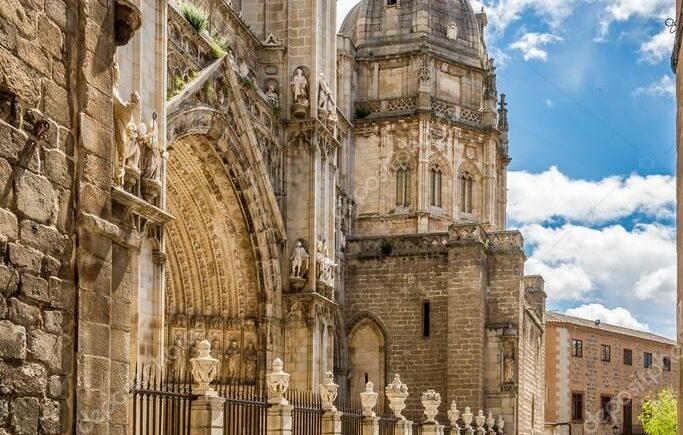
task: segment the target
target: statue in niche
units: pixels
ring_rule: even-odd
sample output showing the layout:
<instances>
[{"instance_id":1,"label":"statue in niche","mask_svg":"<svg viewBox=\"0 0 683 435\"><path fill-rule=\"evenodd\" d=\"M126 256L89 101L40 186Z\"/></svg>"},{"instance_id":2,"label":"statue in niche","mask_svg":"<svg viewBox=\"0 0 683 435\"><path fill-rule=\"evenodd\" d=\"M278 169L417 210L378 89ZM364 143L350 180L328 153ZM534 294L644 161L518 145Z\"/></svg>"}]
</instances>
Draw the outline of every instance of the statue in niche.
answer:
<instances>
[{"instance_id":1,"label":"statue in niche","mask_svg":"<svg viewBox=\"0 0 683 435\"><path fill-rule=\"evenodd\" d=\"M147 126L143 123L140 124L138 135L139 139L145 150L142 167L142 178L157 181L161 179L161 166L164 153L164 148L160 145L157 118L157 112L155 111L152 116L152 120L150 126L150 132L147 134Z\"/></svg>"},{"instance_id":2,"label":"statue in niche","mask_svg":"<svg viewBox=\"0 0 683 435\"><path fill-rule=\"evenodd\" d=\"M245 363L245 378L248 383L254 383L256 379L257 353L256 349L253 342L249 341L246 348L244 353Z\"/></svg>"},{"instance_id":3,"label":"statue in niche","mask_svg":"<svg viewBox=\"0 0 683 435\"><path fill-rule=\"evenodd\" d=\"M219 361L216 368L216 378L220 378L220 376L222 357L221 346L220 341L217 335L214 336L211 342L210 356L218 360Z\"/></svg>"},{"instance_id":4,"label":"statue in niche","mask_svg":"<svg viewBox=\"0 0 683 435\"><path fill-rule=\"evenodd\" d=\"M190 349L190 358L195 358L199 356L198 342L200 341L199 339L195 339L195 340L191 346Z\"/></svg>"},{"instance_id":5,"label":"statue in niche","mask_svg":"<svg viewBox=\"0 0 683 435\"><path fill-rule=\"evenodd\" d=\"M322 282L329 285L333 285L334 275L334 270L336 265L328 256L327 248L325 240L317 242L316 253L317 279Z\"/></svg>"},{"instance_id":6,"label":"statue in niche","mask_svg":"<svg viewBox=\"0 0 683 435\"><path fill-rule=\"evenodd\" d=\"M231 340L230 344L227 349L225 353L226 371L226 376L228 380L233 381L239 378L239 362L241 351L239 346L236 340Z\"/></svg>"},{"instance_id":7,"label":"statue in niche","mask_svg":"<svg viewBox=\"0 0 683 435\"><path fill-rule=\"evenodd\" d=\"M249 68L245 60L243 58L240 62L239 67L239 73L242 77L247 78L249 78Z\"/></svg>"},{"instance_id":8,"label":"statue in niche","mask_svg":"<svg viewBox=\"0 0 683 435\"><path fill-rule=\"evenodd\" d=\"M113 105L114 134L116 150L116 158L114 170L114 182L118 185L124 185L125 167L128 160L137 167L137 159L139 159L139 151L136 157L137 137L137 129L133 117L133 113L140 102L140 98L137 92L132 93L128 102L122 99L118 91L120 74L118 63L115 62L112 69L113 81L113 88L112 93Z\"/></svg>"},{"instance_id":9,"label":"statue in niche","mask_svg":"<svg viewBox=\"0 0 683 435\"><path fill-rule=\"evenodd\" d=\"M185 368L186 360L185 349L182 335L179 331L175 336L173 346L170 350L169 359L169 372L173 380L183 380L185 376Z\"/></svg>"},{"instance_id":10,"label":"statue in niche","mask_svg":"<svg viewBox=\"0 0 683 435\"><path fill-rule=\"evenodd\" d=\"M296 277L303 277L308 268L308 264L309 256L304 247L301 240L298 240L292 254L290 258L292 262L291 271L291 276Z\"/></svg>"},{"instance_id":11,"label":"statue in niche","mask_svg":"<svg viewBox=\"0 0 683 435\"><path fill-rule=\"evenodd\" d=\"M292 79L291 84L293 99L292 110L295 117L300 118L306 117L309 107L309 85L308 80L304 74L303 70L301 68L297 68Z\"/></svg>"},{"instance_id":12,"label":"statue in niche","mask_svg":"<svg viewBox=\"0 0 683 435\"><path fill-rule=\"evenodd\" d=\"M265 94L269 100L274 106L278 107L279 105L279 96L276 89L276 83L272 81L268 82L267 87Z\"/></svg>"},{"instance_id":13,"label":"statue in niche","mask_svg":"<svg viewBox=\"0 0 683 435\"><path fill-rule=\"evenodd\" d=\"M448 25L447 32L447 36L446 34L447 39L452 40L456 40L458 35L458 29L456 23L452 22Z\"/></svg>"},{"instance_id":14,"label":"statue in niche","mask_svg":"<svg viewBox=\"0 0 683 435\"><path fill-rule=\"evenodd\" d=\"M320 73L319 79L319 83L318 104L319 111L328 113L330 111L331 95L331 90L328 85L326 81L324 73Z\"/></svg>"},{"instance_id":15,"label":"statue in niche","mask_svg":"<svg viewBox=\"0 0 683 435\"><path fill-rule=\"evenodd\" d=\"M514 348L514 344L510 343L505 346L503 361L503 379L504 383L511 383L515 382L515 371Z\"/></svg>"}]
</instances>

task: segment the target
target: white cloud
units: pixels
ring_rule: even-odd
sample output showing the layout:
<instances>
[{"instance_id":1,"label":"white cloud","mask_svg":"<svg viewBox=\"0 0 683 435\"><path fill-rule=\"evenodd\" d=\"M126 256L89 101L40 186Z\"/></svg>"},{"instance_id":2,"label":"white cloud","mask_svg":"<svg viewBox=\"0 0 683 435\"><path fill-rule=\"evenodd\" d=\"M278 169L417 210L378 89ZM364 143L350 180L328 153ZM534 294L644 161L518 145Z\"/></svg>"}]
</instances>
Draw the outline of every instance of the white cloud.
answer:
<instances>
[{"instance_id":1,"label":"white cloud","mask_svg":"<svg viewBox=\"0 0 683 435\"><path fill-rule=\"evenodd\" d=\"M600 23L600 36L604 37L609 30L610 25L614 22L623 22L635 17L651 19L660 19L662 24L665 18L674 16L674 11L675 3L668 0L610 0L602 13L603 17Z\"/></svg>"},{"instance_id":2,"label":"white cloud","mask_svg":"<svg viewBox=\"0 0 683 435\"><path fill-rule=\"evenodd\" d=\"M546 61L548 53L542 47L564 40L560 37L549 33L540 33L530 32L524 34L520 39L510 45L511 49L519 50L522 54L525 61L536 59Z\"/></svg>"},{"instance_id":3,"label":"white cloud","mask_svg":"<svg viewBox=\"0 0 683 435\"><path fill-rule=\"evenodd\" d=\"M598 320L613 325L645 331L649 331L649 325L639 322L627 308L618 307L610 309L600 304L593 303L582 305L576 308L568 309L565 314L593 321Z\"/></svg>"},{"instance_id":4,"label":"white cloud","mask_svg":"<svg viewBox=\"0 0 683 435\"><path fill-rule=\"evenodd\" d=\"M646 62L652 64L656 64L667 58L671 55L672 49L674 44L675 34L671 33L667 27L664 30L656 34L646 41L641 44L639 49L640 61Z\"/></svg>"},{"instance_id":5,"label":"white cloud","mask_svg":"<svg viewBox=\"0 0 683 435\"><path fill-rule=\"evenodd\" d=\"M527 247L533 249L526 266L525 274L542 274L546 280L546 290L550 299L555 301L570 300L580 300L593 296L595 291L599 291L601 298L630 299L635 302L645 300L663 305L673 303L675 288L675 271L671 269L676 262L675 235L674 228L658 224L640 224L630 231L619 224L598 229L568 224L555 228L548 228L534 223L521 228Z\"/></svg>"},{"instance_id":6,"label":"white cloud","mask_svg":"<svg viewBox=\"0 0 683 435\"><path fill-rule=\"evenodd\" d=\"M675 177L663 175L640 176L634 173L628 177L612 176L595 181L571 179L554 166L541 173L531 173L524 171L513 171L509 173L508 215L512 221L520 224L548 222L558 218L569 221L601 223L608 222L640 213L657 218L669 218L673 216L675 205Z\"/></svg>"},{"instance_id":7,"label":"white cloud","mask_svg":"<svg viewBox=\"0 0 683 435\"><path fill-rule=\"evenodd\" d=\"M675 80L669 75L664 75L660 79L645 86L636 88L633 92L633 96L648 96L657 97L661 96L674 98L676 94Z\"/></svg>"},{"instance_id":8,"label":"white cloud","mask_svg":"<svg viewBox=\"0 0 683 435\"><path fill-rule=\"evenodd\" d=\"M537 16L541 18L554 29L558 28L573 11L574 7L582 0L484 0L485 7L489 20L490 31L496 36L502 34L510 24L522 18L523 14L530 10Z\"/></svg>"}]
</instances>

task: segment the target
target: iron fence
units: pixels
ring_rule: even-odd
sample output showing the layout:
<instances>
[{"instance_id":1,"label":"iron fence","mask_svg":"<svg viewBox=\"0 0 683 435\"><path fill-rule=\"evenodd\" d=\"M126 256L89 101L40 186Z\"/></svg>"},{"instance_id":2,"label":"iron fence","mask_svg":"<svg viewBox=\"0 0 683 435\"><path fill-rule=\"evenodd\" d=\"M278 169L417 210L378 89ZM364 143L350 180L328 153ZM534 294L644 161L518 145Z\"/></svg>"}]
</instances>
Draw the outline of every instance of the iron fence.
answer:
<instances>
[{"instance_id":1,"label":"iron fence","mask_svg":"<svg viewBox=\"0 0 683 435\"><path fill-rule=\"evenodd\" d=\"M148 369L137 372L131 389L132 403L132 431L134 435L189 435L190 431L191 401L196 397L191 392L191 384L183 382L170 382L155 371Z\"/></svg>"},{"instance_id":2,"label":"iron fence","mask_svg":"<svg viewBox=\"0 0 683 435\"><path fill-rule=\"evenodd\" d=\"M224 435L258 435L265 434L267 430L267 394L262 384L258 385L222 384L216 386L218 395L226 399L224 405Z\"/></svg>"},{"instance_id":3,"label":"iron fence","mask_svg":"<svg viewBox=\"0 0 683 435\"><path fill-rule=\"evenodd\" d=\"M302 391L291 390L287 392L287 399L293 407L292 418L292 435L317 435L321 433L322 429L322 418L323 412L319 395L314 393Z\"/></svg>"},{"instance_id":4,"label":"iron fence","mask_svg":"<svg viewBox=\"0 0 683 435\"><path fill-rule=\"evenodd\" d=\"M339 395L336 401L336 408L342 413L341 422L342 435L354 435L362 433L363 416L362 415L362 407L359 402L352 401L345 395Z\"/></svg>"}]
</instances>

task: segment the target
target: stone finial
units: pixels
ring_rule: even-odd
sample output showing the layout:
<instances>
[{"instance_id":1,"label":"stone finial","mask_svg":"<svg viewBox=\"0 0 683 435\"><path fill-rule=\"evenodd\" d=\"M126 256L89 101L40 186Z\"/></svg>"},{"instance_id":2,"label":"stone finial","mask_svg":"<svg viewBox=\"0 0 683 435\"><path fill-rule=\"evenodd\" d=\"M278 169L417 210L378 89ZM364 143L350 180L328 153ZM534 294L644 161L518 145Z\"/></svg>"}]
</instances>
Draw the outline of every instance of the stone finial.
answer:
<instances>
[{"instance_id":1,"label":"stone finial","mask_svg":"<svg viewBox=\"0 0 683 435\"><path fill-rule=\"evenodd\" d=\"M283 371L284 364L280 358L276 358L272 364L272 372L266 375L266 384L268 389L269 395L268 403L276 405L288 405L288 402L284 396L288 388L289 380L289 374Z\"/></svg>"},{"instance_id":2,"label":"stone finial","mask_svg":"<svg viewBox=\"0 0 683 435\"><path fill-rule=\"evenodd\" d=\"M409 394L407 385L401 381L399 374L395 374L393 381L385 388L386 397L389 399L389 407L394 413L395 417L405 421L405 417L400 413L406 408L405 402Z\"/></svg>"},{"instance_id":3,"label":"stone finial","mask_svg":"<svg viewBox=\"0 0 683 435\"><path fill-rule=\"evenodd\" d=\"M491 411L489 411L486 419L486 423L488 430L489 434L493 432L493 428L495 421L495 420Z\"/></svg>"},{"instance_id":4,"label":"stone finial","mask_svg":"<svg viewBox=\"0 0 683 435\"><path fill-rule=\"evenodd\" d=\"M319 390L320 394L322 407L323 411L330 411L335 412L336 408L333 404L337 396L337 393L339 386L333 382L334 378L333 372L329 371L325 374L323 383L319 385Z\"/></svg>"},{"instance_id":5,"label":"stone finial","mask_svg":"<svg viewBox=\"0 0 683 435\"><path fill-rule=\"evenodd\" d=\"M471 429L471 423L473 418L473 414L471 412L469 407L465 407L465 411L462 415L463 422L465 425L465 429L467 430Z\"/></svg>"},{"instance_id":6,"label":"stone finial","mask_svg":"<svg viewBox=\"0 0 683 435\"><path fill-rule=\"evenodd\" d=\"M498 419L496 420L496 424L497 430L499 434L503 434L504 421L502 415L499 415Z\"/></svg>"},{"instance_id":7,"label":"stone finial","mask_svg":"<svg viewBox=\"0 0 683 435\"><path fill-rule=\"evenodd\" d=\"M361 403L363 410L362 415L366 417L375 417L376 414L373 410L377 403L378 397L378 393L374 392L374 385L371 381L366 384L366 388L364 392L360 393L361 399Z\"/></svg>"},{"instance_id":8,"label":"stone finial","mask_svg":"<svg viewBox=\"0 0 683 435\"><path fill-rule=\"evenodd\" d=\"M436 423L435 417L438 413L438 408L441 403L441 397L439 393L432 389L430 389L423 393L421 399L422 404L424 407L424 413L427 418L425 422L428 423Z\"/></svg>"},{"instance_id":9,"label":"stone finial","mask_svg":"<svg viewBox=\"0 0 683 435\"><path fill-rule=\"evenodd\" d=\"M475 423L479 432L483 432L484 431L483 427L486 420L486 418L483 414L483 410L479 410L477 415L475 418Z\"/></svg>"},{"instance_id":10,"label":"stone finial","mask_svg":"<svg viewBox=\"0 0 683 435\"><path fill-rule=\"evenodd\" d=\"M216 392L210 387L210 383L214 380L217 372L218 363L218 359L212 357L210 354L211 345L208 340L204 339L197 346L198 355L190 359L192 376L194 380L193 393L199 395L215 396Z\"/></svg>"},{"instance_id":11,"label":"stone finial","mask_svg":"<svg viewBox=\"0 0 683 435\"><path fill-rule=\"evenodd\" d=\"M452 427L457 427L457 420L458 420L460 416L460 412L457 408L456 402L454 401L453 400L447 413L450 422Z\"/></svg>"}]
</instances>

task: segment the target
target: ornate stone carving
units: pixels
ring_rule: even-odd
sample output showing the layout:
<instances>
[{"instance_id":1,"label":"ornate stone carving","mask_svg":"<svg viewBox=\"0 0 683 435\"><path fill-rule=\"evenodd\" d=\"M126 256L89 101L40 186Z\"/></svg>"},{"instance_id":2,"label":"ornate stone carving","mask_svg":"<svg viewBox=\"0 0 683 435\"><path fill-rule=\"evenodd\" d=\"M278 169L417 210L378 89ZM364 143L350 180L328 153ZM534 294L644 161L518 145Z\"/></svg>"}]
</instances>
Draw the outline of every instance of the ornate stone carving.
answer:
<instances>
[{"instance_id":1,"label":"ornate stone carving","mask_svg":"<svg viewBox=\"0 0 683 435\"><path fill-rule=\"evenodd\" d=\"M290 84L291 84L293 98L292 109L293 115L298 118L303 118L307 116L310 104L309 99L309 82L302 69L303 68L297 68L294 73L293 77Z\"/></svg>"},{"instance_id":2,"label":"ornate stone carving","mask_svg":"<svg viewBox=\"0 0 683 435\"><path fill-rule=\"evenodd\" d=\"M337 397L337 393L339 386L334 383L334 374L328 370L325 374L323 383L319 385L319 390L321 399L322 409L324 411L329 411L336 412L336 408L333 403Z\"/></svg>"},{"instance_id":3,"label":"ornate stone carving","mask_svg":"<svg viewBox=\"0 0 683 435\"><path fill-rule=\"evenodd\" d=\"M375 417L376 415L373 410L377 403L378 397L378 393L374 392L374 386L372 382L367 382L366 387L364 392L360 393L361 399L362 410L362 415L366 417Z\"/></svg>"},{"instance_id":4,"label":"ornate stone carving","mask_svg":"<svg viewBox=\"0 0 683 435\"><path fill-rule=\"evenodd\" d=\"M497 419L495 424L497 429L498 434L503 434L504 421L502 415L499 415L498 419Z\"/></svg>"},{"instance_id":5,"label":"ornate stone carving","mask_svg":"<svg viewBox=\"0 0 683 435\"><path fill-rule=\"evenodd\" d=\"M338 119L336 112L336 106L334 102L332 92L327 83L324 73L321 73L319 77L318 106L318 115L321 121L325 124L328 129L333 130L336 126Z\"/></svg>"},{"instance_id":6,"label":"ornate stone carving","mask_svg":"<svg viewBox=\"0 0 683 435\"><path fill-rule=\"evenodd\" d=\"M430 389L423 393L421 398L421 402L424 408L424 413L427 417L425 421L427 423L436 423L435 417L438 413L438 408L441 403L441 397L439 393L434 390ZM469 409L467 407L466 411Z\"/></svg>"},{"instance_id":7,"label":"ornate stone carving","mask_svg":"<svg viewBox=\"0 0 683 435\"><path fill-rule=\"evenodd\" d=\"M140 124L138 134L139 140L142 147L142 166L141 170L143 195L149 200L155 198L159 193L161 189L161 169L163 160L165 156L165 151L159 140L159 134L156 110L152 116L149 133L147 131L147 126L143 123Z\"/></svg>"},{"instance_id":8,"label":"ornate stone carving","mask_svg":"<svg viewBox=\"0 0 683 435\"><path fill-rule=\"evenodd\" d=\"M181 332L176 332L173 345L169 351L168 359L169 361L169 370L168 372L172 379L177 380L181 380L185 378L186 374L186 357L184 340Z\"/></svg>"},{"instance_id":9,"label":"ornate stone carving","mask_svg":"<svg viewBox=\"0 0 683 435\"><path fill-rule=\"evenodd\" d=\"M271 47L277 47L282 46L282 41L275 35L271 32L267 36L263 42L263 45Z\"/></svg>"},{"instance_id":10,"label":"ornate stone carving","mask_svg":"<svg viewBox=\"0 0 683 435\"><path fill-rule=\"evenodd\" d=\"M142 25L142 14L138 8L129 0L116 0L114 6L114 38L117 46L123 46L127 44L135 33Z\"/></svg>"},{"instance_id":11,"label":"ornate stone carving","mask_svg":"<svg viewBox=\"0 0 683 435\"><path fill-rule=\"evenodd\" d=\"M290 258L292 262L291 265L291 277L304 277L308 269L309 256L305 249L301 240L298 240Z\"/></svg>"},{"instance_id":12,"label":"ornate stone carving","mask_svg":"<svg viewBox=\"0 0 683 435\"><path fill-rule=\"evenodd\" d=\"M479 410L477 415L474 420L477 427L477 432L481 434L483 434L485 430L484 429L484 425L486 418L483 414L483 410Z\"/></svg>"},{"instance_id":13,"label":"ornate stone carving","mask_svg":"<svg viewBox=\"0 0 683 435\"><path fill-rule=\"evenodd\" d=\"M504 353L503 358L503 383L515 383L515 353L514 344L511 342L505 345Z\"/></svg>"},{"instance_id":14,"label":"ornate stone carving","mask_svg":"<svg viewBox=\"0 0 683 435\"><path fill-rule=\"evenodd\" d=\"M457 422L460 416L460 412L457 408L456 402L452 400L450 407L450 408L447 413L450 422L452 427L458 427Z\"/></svg>"},{"instance_id":15,"label":"ornate stone carving","mask_svg":"<svg viewBox=\"0 0 683 435\"><path fill-rule=\"evenodd\" d=\"M418 69L417 74L420 82L426 82L430 80L432 75L432 71L434 64L434 60L430 53L423 51L418 56Z\"/></svg>"},{"instance_id":16,"label":"ornate stone carving","mask_svg":"<svg viewBox=\"0 0 683 435\"><path fill-rule=\"evenodd\" d=\"M455 22L452 22L448 24L446 35L447 39L452 40L452 41L457 39L458 34L458 30L457 26Z\"/></svg>"},{"instance_id":17,"label":"ornate stone carving","mask_svg":"<svg viewBox=\"0 0 683 435\"><path fill-rule=\"evenodd\" d=\"M210 355L210 350L211 346L208 340L204 339L197 345L198 351L198 356L194 357L190 360L193 378L196 385L193 385L192 394L212 396L217 394L210 386L217 373L218 360Z\"/></svg>"},{"instance_id":18,"label":"ornate stone carving","mask_svg":"<svg viewBox=\"0 0 683 435\"><path fill-rule=\"evenodd\" d=\"M137 171L137 160L139 157L139 147L136 152L137 142L137 127L133 118L133 113L140 102L140 98L137 92L132 93L128 102L122 99L119 93L119 67L117 63L114 63L112 71L113 77L113 91L112 95L113 101L114 135L116 150L116 158L114 170L114 180L115 184L120 186L124 184L124 179L126 172L126 163L134 164Z\"/></svg>"},{"instance_id":19,"label":"ornate stone carving","mask_svg":"<svg viewBox=\"0 0 683 435\"><path fill-rule=\"evenodd\" d=\"M487 434L491 434L495 433L494 428L495 419L494 418L492 412L489 411L486 420L487 430L488 428Z\"/></svg>"},{"instance_id":20,"label":"ornate stone carving","mask_svg":"<svg viewBox=\"0 0 683 435\"><path fill-rule=\"evenodd\" d=\"M269 80L266 85L266 89L265 94L268 99L274 106L279 107L279 95L277 89L277 82L273 80Z\"/></svg>"},{"instance_id":21,"label":"ornate stone carving","mask_svg":"<svg viewBox=\"0 0 683 435\"><path fill-rule=\"evenodd\" d=\"M272 362L272 372L266 375L266 385L268 389L269 396L268 403L276 405L287 405L288 403L284 396L288 388L289 380L289 375L283 371L283 363L281 359L277 358Z\"/></svg>"},{"instance_id":22,"label":"ornate stone carving","mask_svg":"<svg viewBox=\"0 0 683 435\"><path fill-rule=\"evenodd\" d=\"M257 358L257 351L253 342L248 342L244 352L245 372L245 378L248 383L253 384L256 380Z\"/></svg>"},{"instance_id":23,"label":"ornate stone carving","mask_svg":"<svg viewBox=\"0 0 683 435\"><path fill-rule=\"evenodd\" d=\"M231 340L230 344L225 352L225 362L226 368L225 375L228 381L233 381L239 378L239 367L240 357L241 351L238 342L235 340Z\"/></svg>"},{"instance_id":24,"label":"ornate stone carving","mask_svg":"<svg viewBox=\"0 0 683 435\"><path fill-rule=\"evenodd\" d=\"M317 280L330 286L334 286L334 282L335 272L337 265L334 261L329 258L325 239L317 242L315 259L317 271Z\"/></svg>"},{"instance_id":25,"label":"ornate stone carving","mask_svg":"<svg viewBox=\"0 0 683 435\"><path fill-rule=\"evenodd\" d=\"M407 385L401 381L399 374L396 373L393 380L385 389L385 394L389 401L389 407L394 413L395 417L405 421L405 417L400 413L406 408L405 402L409 394Z\"/></svg>"},{"instance_id":26,"label":"ornate stone carving","mask_svg":"<svg viewBox=\"0 0 683 435\"><path fill-rule=\"evenodd\" d=\"M462 415L462 419L464 424L464 428L467 430L471 430L471 424L473 415L472 414L469 407L465 407L465 411Z\"/></svg>"}]
</instances>

